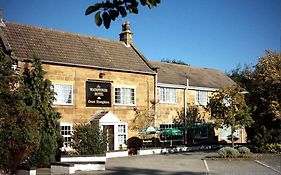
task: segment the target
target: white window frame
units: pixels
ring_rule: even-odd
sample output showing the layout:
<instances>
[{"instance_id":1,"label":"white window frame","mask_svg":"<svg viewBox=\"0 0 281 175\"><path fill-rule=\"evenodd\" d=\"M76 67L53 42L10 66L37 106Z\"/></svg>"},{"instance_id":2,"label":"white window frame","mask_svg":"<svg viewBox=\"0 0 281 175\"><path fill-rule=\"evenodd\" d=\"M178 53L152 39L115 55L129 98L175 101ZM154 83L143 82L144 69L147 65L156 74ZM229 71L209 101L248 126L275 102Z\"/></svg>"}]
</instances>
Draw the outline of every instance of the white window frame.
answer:
<instances>
[{"instance_id":1,"label":"white window frame","mask_svg":"<svg viewBox=\"0 0 281 175\"><path fill-rule=\"evenodd\" d=\"M127 138L127 125L125 124L118 124L117 128L118 130L118 139L117 137L118 141L118 144L119 146L123 144L126 144Z\"/></svg>"},{"instance_id":2,"label":"white window frame","mask_svg":"<svg viewBox=\"0 0 281 175\"><path fill-rule=\"evenodd\" d=\"M206 106L208 104L209 100L209 92L204 90L196 90L195 99L195 104L197 105L201 105ZM205 97L201 95L205 94L206 95Z\"/></svg>"},{"instance_id":3,"label":"white window frame","mask_svg":"<svg viewBox=\"0 0 281 175\"><path fill-rule=\"evenodd\" d=\"M71 149L70 143L71 141L73 128L73 124L72 123L64 122L60 122L60 129L61 135L62 135L64 139L63 146L64 149ZM66 129L63 130L62 127L69 127L70 129L69 131ZM62 133L64 132L70 132L68 133Z\"/></svg>"},{"instance_id":4,"label":"white window frame","mask_svg":"<svg viewBox=\"0 0 281 175\"><path fill-rule=\"evenodd\" d=\"M136 106L136 88L132 87L120 87L116 86L115 88L114 86L114 104L117 105L132 106ZM133 89L134 91L133 96L134 94L133 99L134 97L133 103L125 103L123 97L124 99L123 93L125 89L131 89L129 90ZM120 90L120 103L116 102L116 89L119 88ZM131 99L131 96L130 97Z\"/></svg>"},{"instance_id":5,"label":"white window frame","mask_svg":"<svg viewBox=\"0 0 281 175\"><path fill-rule=\"evenodd\" d=\"M56 98L53 103L55 105L73 105L73 84L63 83L52 83L53 85L54 92L56 92L55 98ZM57 92L55 86L57 85L65 86L69 86L71 87L70 91L71 89L71 95L70 93L71 97L71 101L69 104L66 100L66 102L63 102L57 101L57 99L59 95L58 90Z\"/></svg>"},{"instance_id":6,"label":"white window frame","mask_svg":"<svg viewBox=\"0 0 281 175\"><path fill-rule=\"evenodd\" d=\"M160 103L175 104L177 103L177 92L175 88L161 87L160 88Z\"/></svg>"}]
</instances>

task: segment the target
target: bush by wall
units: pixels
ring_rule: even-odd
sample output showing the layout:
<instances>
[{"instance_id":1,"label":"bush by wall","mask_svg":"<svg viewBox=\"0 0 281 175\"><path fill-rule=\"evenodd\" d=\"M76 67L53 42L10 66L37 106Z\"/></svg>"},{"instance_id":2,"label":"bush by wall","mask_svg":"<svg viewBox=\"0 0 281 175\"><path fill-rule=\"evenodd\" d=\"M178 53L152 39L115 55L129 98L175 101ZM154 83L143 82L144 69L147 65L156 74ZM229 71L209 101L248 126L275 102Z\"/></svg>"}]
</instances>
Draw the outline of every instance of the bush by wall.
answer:
<instances>
[{"instance_id":1,"label":"bush by wall","mask_svg":"<svg viewBox=\"0 0 281 175\"><path fill-rule=\"evenodd\" d=\"M239 147L238 150L242 158L243 157L249 157L251 153L250 149L246 147L242 146L244 147Z\"/></svg>"},{"instance_id":2,"label":"bush by wall","mask_svg":"<svg viewBox=\"0 0 281 175\"><path fill-rule=\"evenodd\" d=\"M101 130L100 129L98 125L86 124L82 124L74 127L73 132L71 145L74 150L80 155L101 155L106 153L107 147L107 140L106 133Z\"/></svg>"},{"instance_id":3,"label":"bush by wall","mask_svg":"<svg viewBox=\"0 0 281 175\"><path fill-rule=\"evenodd\" d=\"M218 155L219 153L220 157L227 158L235 158L239 156L240 154L238 150L234 148L230 147L224 147L219 150L218 151Z\"/></svg>"}]
</instances>

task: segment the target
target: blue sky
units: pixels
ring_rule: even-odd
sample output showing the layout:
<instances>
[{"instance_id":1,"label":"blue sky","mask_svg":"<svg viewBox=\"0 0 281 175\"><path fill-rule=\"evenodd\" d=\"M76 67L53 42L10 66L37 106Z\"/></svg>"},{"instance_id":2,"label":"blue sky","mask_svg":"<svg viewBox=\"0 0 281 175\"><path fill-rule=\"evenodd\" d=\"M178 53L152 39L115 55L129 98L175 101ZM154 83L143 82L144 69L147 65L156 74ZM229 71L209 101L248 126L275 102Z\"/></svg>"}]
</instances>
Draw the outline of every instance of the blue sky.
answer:
<instances>
[{"instance_id":1,"label":"blue sky","mask_svg":"<svg viewBox=\"0 0 281 175\"><path fill-rule=\"evenodd\" d=\"M141 7L138 15L131 14L125 18L120 18L111 24L111 28L107 30L103 27L97 27L94 22L94 16L85 16L84 14L86 7L100 0L0 0L0 6L4 11L4 19L13 22L55 29L82 34L118 40L121 29L121 24L126 21L130 21L131 25L131 29L134 34L133 41L142 53L148 58L153 60L170 59L182 60L193 66L205 67L217 69L224 71L229 71L234 68L239 64L256 64L259 56L263 56L266 48L275 51L280 51L281 47L281 0L179 0L175 1L171 0L162 0L160 5L156 8L150 10L146 7Z\"/></svg>"}]
</instances>

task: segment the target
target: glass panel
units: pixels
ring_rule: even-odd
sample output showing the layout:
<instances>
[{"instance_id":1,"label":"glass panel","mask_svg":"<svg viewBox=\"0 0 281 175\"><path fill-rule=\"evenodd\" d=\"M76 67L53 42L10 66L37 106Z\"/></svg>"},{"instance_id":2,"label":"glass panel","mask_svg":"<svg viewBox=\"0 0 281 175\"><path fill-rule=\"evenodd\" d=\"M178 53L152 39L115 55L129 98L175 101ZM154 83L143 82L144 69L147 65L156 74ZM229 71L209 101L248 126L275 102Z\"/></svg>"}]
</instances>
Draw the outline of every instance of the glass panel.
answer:
<instances>
[{"instance_id":1,"label":"glass panel","mask_svg":"<svg viewBox=\"0 0 281 175\"><path fill-rule=\"evenodd\" d=\"M120 104L121 102L121 89L119 88L115 88L115 103Z\"/></svg>"},{"instance_id":2,"label":"glass panel","mask_svg":"<svg viewBox=\"0 0 281 175\"><path fill-rule=\"evenodd\" d=\"M55 95L56 101L55 99L54 104L71 104L72 102L72 85L66 84L54 84L53 86L54 88L54 92L57 94Z\"/></svg>"}]
</instances>

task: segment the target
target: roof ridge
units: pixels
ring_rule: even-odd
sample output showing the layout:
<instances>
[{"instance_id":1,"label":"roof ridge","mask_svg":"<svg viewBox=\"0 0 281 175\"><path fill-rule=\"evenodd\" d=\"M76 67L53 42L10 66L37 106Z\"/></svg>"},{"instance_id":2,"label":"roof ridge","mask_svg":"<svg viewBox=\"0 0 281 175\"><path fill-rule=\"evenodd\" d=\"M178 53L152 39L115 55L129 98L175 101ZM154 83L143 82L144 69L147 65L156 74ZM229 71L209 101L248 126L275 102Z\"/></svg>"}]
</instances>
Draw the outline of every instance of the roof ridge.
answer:
<instances>
[{"instance_id":1,"label":"roof ridge","mask_svg":"<svg viewBox=\"0 0 281 175\"><path fill-rule=\"evenodd\" d=\"M217 69L211 68L202 67L198 66L187 65L174 63L171 63L159 61L150 61L150 62L158 64L156 63L165 64L166 64L178 66L185 67L193 69L202 69L214 71L221 72L223 73L223 71Z\"/></svg>"},{"instance_id":2,"label":"roof ridge","mask_svg":"<svg viewBox=\"0 0 281 175\"><path fill-rule=\"evenodd\" d=\"M49 28L40 26L36 26L25 24L17 23L8 21L4 21L5 24L9 24L22 26L29 27L36 29L39 29L49 31L56 32L64 34L67 34L75 36L87 38L100 40L103 41L108 41L120 43L125 43L123 42L118 40L114 40L100 37L87 35L85 34L80 34L78 33L65 31L57 29ZM4 26L3 28L5 28Z\"/></svg>"}]
</instances>

